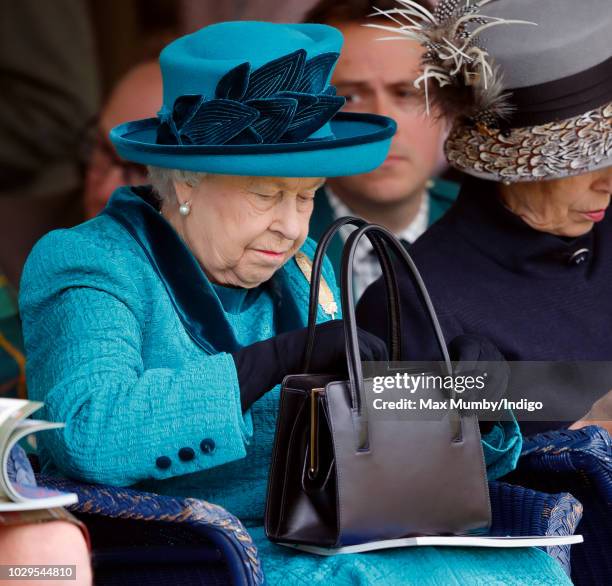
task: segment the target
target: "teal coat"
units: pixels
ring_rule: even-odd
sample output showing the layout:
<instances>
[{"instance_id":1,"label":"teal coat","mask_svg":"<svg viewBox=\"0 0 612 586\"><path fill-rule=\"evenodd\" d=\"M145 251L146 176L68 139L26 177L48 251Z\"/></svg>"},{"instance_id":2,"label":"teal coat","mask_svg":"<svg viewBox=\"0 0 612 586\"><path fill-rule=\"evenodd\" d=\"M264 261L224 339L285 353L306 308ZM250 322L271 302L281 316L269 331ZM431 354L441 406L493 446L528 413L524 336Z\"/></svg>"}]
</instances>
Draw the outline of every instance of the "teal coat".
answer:
<instances>
[{"instance_id":1,"label":"teal coat","mask_svg":"<svg viewBox=\"0 0 612 586\"><path fill-rule=\"evenodd\" d=\"M453 182L437 179L432 188L428 191L430 199L429 216L429 226L439 220L455 201L459 192L459 185ZM335 219L333 210L329 202L324 186L316 192L314 208L310 223L309 237L317 243L325 231ZM332 239L327 254L331 262L337 277L338 287L340 282L340 271L343 243L341 237L337 236Z\"/></svg>"},{"instance_id":2,"label":"teal coat","mask_svg":"<svg viewBox=\"0 0 612 586\"><path fill-rule=\"evenodd\" d=\"M20 305L28 363L27 375L30 397L46 403L46 417L67 423L65 429L41 437L41 458L46 469L55 468L64 474L89 481L124 486L164 480L215 468L244 459L253 440L252 412L242 415L236 370L230 352L257 339L248 339L248 331L260 328L262 337L305 326L307 319L309 283L293 259L277 273L256 301L267 313L237 328L232 308L226 312L219 296L177 234L151 205L125 188L116 191L103 214L72 229L52 231L36 244L26 264L21 284ZM196 457L184 461L177 455L182 448L193 448ZM315 244L308 239L301 250L312 258ZM332 268L326 263L323 276L333 284ZM319 321L330 319L319 307ZM240 339L239 330L247 330L247 335Z\"/></svg>"},{"instance_id":3,"label":"teal coat","mask_svg":"<svg viewBox=\"0 0 612 586\"><path fill-rule=\"evenodd\" d=\"M523 578L534 570L562 581L561 568L541 550L530 549L519 553L469 552L429 549L382 552L360 557L315 558L269 543L263 534L262 519L278 401L278 386L242 414L237 377L230 350L306 324L309 282L292 259L266 284L242 293L211 285L182 241L151 205L147 188L121 189L115 192L103 214L73 229L51 232L36 245L26 265L22 281L20 303L28 361L27 374L31 398L45 401L45 417L66 422L65 429L40 434L40 448L44 469L95 482L128 485L167 494L204 498L225 507L245 521L261 551L264 570L270 583L391 584L423 579L435 567L442 578L466 571L466 576L491 576L510 584L516 571ZM521 442L514 429L505 437L496 437L496 475L512 468ZM326 262L323 274L337 296L332 267ZM301 250L312 258L315 244L308 239ZM319 307L318 321L330 319Z\"/></svg>"}]
</instances>

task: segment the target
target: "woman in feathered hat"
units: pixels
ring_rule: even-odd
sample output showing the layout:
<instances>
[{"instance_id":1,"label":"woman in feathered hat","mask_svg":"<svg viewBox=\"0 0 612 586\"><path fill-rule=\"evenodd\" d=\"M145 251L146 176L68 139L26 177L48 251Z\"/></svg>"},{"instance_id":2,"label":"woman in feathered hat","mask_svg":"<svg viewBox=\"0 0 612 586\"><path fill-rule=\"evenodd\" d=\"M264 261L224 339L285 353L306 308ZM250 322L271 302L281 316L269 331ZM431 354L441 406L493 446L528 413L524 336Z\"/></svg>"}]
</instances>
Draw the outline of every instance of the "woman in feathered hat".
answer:
<instances>
[{"instance_id":1,"label":"woman in feathered hat","mask_svg":"<svg viewBox=\"0 0 612 586\"><path fill-rule=\"evenodd\" d=\"M560 567L541 550L528 550L520 554L429 552L402 551L319 559L274 545L265 540L262 525L268 470L273 443L279 386L284 374L298 372L305 343L310 267L315 244L306 238L315 191L326 176L369 172L384 160L394 128L393 120L368 114L335 114L343 102L328 81L342 44L341 34L333 27L242 22L216 24L173 42L160 56L164 85L164 104L157 118L128 123L115 128L110 135L121 156L149 166L153 186L118 189L101 215L73 229L53 232L38 242L25 267L20 299L28 364L28 386L32 398L44 400L48 418L66 422L65 430L41 438L40 455L45 469L85 480L140 488L154 492L202 498L225 507L245 522L260 549L268 582L350 583L385 583L422 579L437 564L451 564L453 576L462 569L506 583L517 583L518 565L532 567L550 583L565 580ZM318 317L320 322L313 369L321 373L344 361L344 334L336 313L333 269L326 263ZM521 445L515 435L498 446L497 475L510 468ZM387 355L383 341L361 332L362 358L381 359Z\"/></svg>"},{"instance_id":2,"label":"woman in feathered hat","mask_svg":"<svg viewBox=\"0 0 612 586\"><path fill-rule=\"evenodd\" d=\"M421 41L426 49L420 83L430 107L454 121L445 147L449 163L469 176L453 209L412 247L411 251L429 288L449 339L464 333L482 334L494 343L509 361L611 361L612 353L612 219L608 210L612 189L612 17L609 0L515 2L511 0L443 1L432 15L416 7L408 0L401 0L405 27L398 33ZM544 379L538 387L546 400L544 422L522 422L529 433L580 419L599 395L585 396L586 384L552 369L554 388ZM405 337L408 358L416 360L438 359L434 341L411 309L415 293L410 283L403 281L406 318L410 324ZM378 299L381 282L368 289L359 308L361 323L369 330L383 336ZM611 429L607 398L599 399L589 417ZM612 389L612 376L608 368L607 383L600 390ZM398 27L389 26L397 38ZM535 389L532 379L525 388Z\"/></svg>"}]
</instances>

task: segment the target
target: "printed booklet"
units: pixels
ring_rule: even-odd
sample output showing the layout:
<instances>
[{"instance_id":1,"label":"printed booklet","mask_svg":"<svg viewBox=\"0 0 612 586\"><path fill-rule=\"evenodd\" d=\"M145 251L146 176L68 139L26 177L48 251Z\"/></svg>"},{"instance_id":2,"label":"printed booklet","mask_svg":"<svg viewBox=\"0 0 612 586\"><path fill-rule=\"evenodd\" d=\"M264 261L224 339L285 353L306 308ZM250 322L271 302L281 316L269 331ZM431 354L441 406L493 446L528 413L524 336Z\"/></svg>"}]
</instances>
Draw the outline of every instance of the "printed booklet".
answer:
<instances>
[{"instance_id":1,"label":"printed booklet","mask_svg":"<svg viewBox=\"0 0 612 586\"><path fill-rule=\"evenodd\" d=\"M43 430L61 428L65 424L29 419L27 417L42 407L43 403L25 400L0 398L0 512L22 511L60 507L76 503L79 499L75 493L66 493L12 481L9 478L9 457L11 450L19 440L28 435Z\"/></svg>"},{"instance_id":2,"label":"printed booklet","mask_svg":"<svg viewBox=\"0 0 612 586\"><path fill-rule=\"evenodd\" d=\"M342 554L351 554L391 548L423 546L483 547L496 548L546 546L553 546L582 543L584 538L580 535L569 535L567 536L503 536L499 537L487 536L422 536L376 541L358 545L346 546L338 548L327 548L309 545L282 543L277 544L319 555L328 556Z\"/></svg>"}]
</instances>

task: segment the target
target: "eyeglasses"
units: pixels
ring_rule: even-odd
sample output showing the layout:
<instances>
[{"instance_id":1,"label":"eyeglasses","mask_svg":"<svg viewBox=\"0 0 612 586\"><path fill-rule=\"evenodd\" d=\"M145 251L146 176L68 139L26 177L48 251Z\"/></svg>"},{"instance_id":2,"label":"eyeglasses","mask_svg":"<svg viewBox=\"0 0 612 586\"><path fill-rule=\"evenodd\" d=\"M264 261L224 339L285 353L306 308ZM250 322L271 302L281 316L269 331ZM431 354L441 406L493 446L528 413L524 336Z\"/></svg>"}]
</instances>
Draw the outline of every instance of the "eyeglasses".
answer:
<instances>
[{"instance_id":1,"label":"eyeglasses","mask_svg":"<svg viewBox=\"0 0 612 586\"><path fill-rule=\"evenodd\" d=\"M146 166L121 159L104 131L98 127L95 132L92 147L91 146L90 166L95 166L98 172L105 175L112 168L119 169L124 183L130 185L141 183L147 175L147 171Z\"/></svg>"},{"instance_id":2,"label":"eyeglasses","mask_svg":"<svg viewBox=\"0 0 612 586\"><path fill-rule=\"evenodd\" d=\"M146 182L147 172L146 166L121 159L109 139L108 134L101 126L99 116L93 116L85 126L79 141L80 147L78 155L84 167L94 171L97 176L104 176L114 169L120 169L122 183L130 185L139 184Z\"/></svg>"}]
</instances>

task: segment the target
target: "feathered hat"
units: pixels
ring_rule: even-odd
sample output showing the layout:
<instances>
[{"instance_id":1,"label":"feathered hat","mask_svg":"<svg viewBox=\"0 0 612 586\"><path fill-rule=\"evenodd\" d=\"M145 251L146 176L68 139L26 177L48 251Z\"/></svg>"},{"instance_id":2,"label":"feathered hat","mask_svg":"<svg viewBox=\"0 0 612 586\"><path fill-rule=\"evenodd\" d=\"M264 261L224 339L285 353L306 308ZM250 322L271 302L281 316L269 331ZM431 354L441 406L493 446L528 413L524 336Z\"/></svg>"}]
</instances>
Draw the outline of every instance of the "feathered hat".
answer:
<instances>
[{"instance_id":1,"label":"feathered hat","mask_svg":"<svg viewBox=\"0 0 612 586\"><path fill-rule=\"evenodd\" d=\"M389 39L407 38L418 41L424 48L421 74L414 84L423 91L429 113L432 109L454 121L445 146L446 155L451 165L469 174L506 183L567 177L612 165L612 13L609 0L441 0L432 12L412 0L398 0L397 9L376 12L394 21L390 26L374 24L370 26L394 33Z\"/></svg>"},{"instance_id":2,"label":"feathered hat","mask_svg":"<svg viewBox=\"0 0 612 586\"><path fill-rule=\"evenodd\" d=\"M264 176L328 177L364 173L372 170L384 161L396 126L390 118L371 114L337 113L344 102L329 82L343 42L342 33L333 27L316 24L282 24L243 21L217 23L174 41L163 50L160 56L164 97L158 117L125 123L112 129L110 136L119 154L126 159L140 163L164 167L222 174Z\"/></svg>"}]
</instances>

